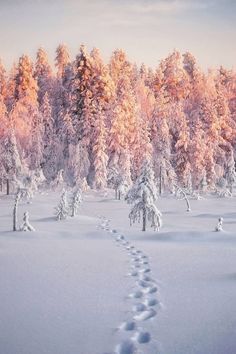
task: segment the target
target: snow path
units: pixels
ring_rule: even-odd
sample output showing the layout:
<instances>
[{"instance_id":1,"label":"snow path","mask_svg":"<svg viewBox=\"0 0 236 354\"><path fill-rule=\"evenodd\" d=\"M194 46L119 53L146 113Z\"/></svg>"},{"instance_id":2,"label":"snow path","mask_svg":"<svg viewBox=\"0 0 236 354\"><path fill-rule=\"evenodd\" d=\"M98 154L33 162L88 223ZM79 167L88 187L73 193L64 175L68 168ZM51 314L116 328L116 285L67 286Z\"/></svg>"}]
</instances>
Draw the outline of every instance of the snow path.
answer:
<instances>
[{"instance_id":1,"label":"snow path","mask_svg":"<svg viewBox=\"0 0 236 354\"><path fill-rule=\"evenodd\" d=\"M103 216L100 216L101 221L100 228L107 231L112 237L118 246L127 253L129 261L129 271L127 275L133 278L134 283L133 288L126 298L129 299L131 308L127 317L117 328L117 332L121 338L120 342L116 345L114 353L119 354L130 354L141 353L148 354L149 351L157 353L159 352L157 340L152 335L151 331L145 328L145 321L152 321L157 317L157 312L161 307L160 296L156 285L157 281L150 276L151 272L148 256L141 251L137 249L128 241L124 235L119 233L117 230L110 227L110 221Z\"/></svg>"}]
</instances>

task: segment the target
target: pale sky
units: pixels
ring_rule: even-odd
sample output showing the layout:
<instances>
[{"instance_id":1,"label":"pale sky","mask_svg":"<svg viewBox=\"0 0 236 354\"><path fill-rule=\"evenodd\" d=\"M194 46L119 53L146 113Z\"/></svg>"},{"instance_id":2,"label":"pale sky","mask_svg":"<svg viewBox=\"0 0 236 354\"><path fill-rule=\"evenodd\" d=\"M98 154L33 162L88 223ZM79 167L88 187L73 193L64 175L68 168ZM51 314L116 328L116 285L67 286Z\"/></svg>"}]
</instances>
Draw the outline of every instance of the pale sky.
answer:
<instances>
[{"instance_id":1,"label":"pale sky","mask_svg":"<svg viewBox=\"0 0 236 354\"><path fill-rule=\"evenodd\" d=\"M34 58L37 47L42 46L48 51L50 59L54 61L54 53L58 43L67 43L73 58L82 42L90 49L95 46L99 48L106 61L116 48L124 48L130 60L139 64L143 62L153 67L157 66L160 60L167 56L175 48L182 52L191 51L196 57L203 69L223 65L229 68L236 67L236 0L0 0L0 56L7 68L24 53Z\"/></svg>"}]
</instances>

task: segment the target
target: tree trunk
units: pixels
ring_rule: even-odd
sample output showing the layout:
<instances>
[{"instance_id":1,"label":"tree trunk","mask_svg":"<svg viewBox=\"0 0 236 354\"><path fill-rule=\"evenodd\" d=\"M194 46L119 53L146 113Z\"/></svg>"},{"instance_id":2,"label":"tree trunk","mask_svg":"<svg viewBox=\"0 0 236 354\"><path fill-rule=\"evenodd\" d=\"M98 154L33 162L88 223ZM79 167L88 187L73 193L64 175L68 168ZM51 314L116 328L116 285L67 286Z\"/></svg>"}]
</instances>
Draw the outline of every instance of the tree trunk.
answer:
<instances>
[{"instance_id":1,"label":"tree trunk","mask_svg":"<svg viewBox=\"0 0 236 354\"><path fill-rule=\"evenodd\" d=\"M17 231L17 204L14 205L13 214L13 231Z\"/></svg>"},{"instance_id":2,"label":"tree trunk","mask_svg":"<svg viewBox=\"0 0 236 354\"><path fill-rule=\"evenodd\" d=\"M146 210L144 206L143 211L143 224L142 231L146 231Z\"/></svg>"},{"instance_id":3,"label":"tree trunk","mask_svg":"<svg viewBox=\"0 0 236 354\"><path fill-rule=\"evenodd\" d=\"M10 187L9 180L7 177L6 183L7 191L7 195L11 194L10 193Z\"/></svg>"},{"instance_id":4,"label":"tree trunk","mask_svg":"<svg viewBox=\"0 0 236 354\"><path fill-rule=\"evenodd\" d=\"M3 179L1 177L0 179L0 191L2 192L3 183Z\"/></svg>"},{"instance_id":5,"label":"tree trunk","mask_svg":"<svg viewBox=\"0 0 236 354\"><path fill-rule=\"evenodd\" d=\"M115 188L115 198L117 201L118 197L117 188Z\"/></svg>"},{"instance_id":6,"label":"tree trunk","mask_svg":"<svg viewBox=\"0 0 236 354\"><path fill-rule=\"evenodd\" d=\"M143 226L142 231L146 231L146 211L144 208L143 213Z\"/></svg>"},{"instance_id":7,"label":"tree trunk","mask_svg":"<svg viewBox=\"0 0 236 354\"><path fill-rule=\"evenodd\" d=\"M121 200L121 194L119 190L118 195L118 199Z\"/></svg>"},{"instance_id":8,"label":"tree trunk","mask_svg":"<svg viewBox=\"0 0 236 354\"><path fill-rule=\"evenodd\" d=\"M162 166L160 166L160 170L159 185L159 195L163 194L162 193Z\"/></svg>"}]
</instances>

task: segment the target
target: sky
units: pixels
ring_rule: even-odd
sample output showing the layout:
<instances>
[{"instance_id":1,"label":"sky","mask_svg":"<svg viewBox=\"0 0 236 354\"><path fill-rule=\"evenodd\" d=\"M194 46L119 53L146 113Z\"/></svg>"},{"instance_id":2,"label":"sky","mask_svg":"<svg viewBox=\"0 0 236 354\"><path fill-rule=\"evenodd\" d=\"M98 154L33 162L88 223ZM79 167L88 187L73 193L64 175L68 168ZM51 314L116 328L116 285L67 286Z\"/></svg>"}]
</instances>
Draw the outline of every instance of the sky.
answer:
<instances>
[{"instance_id":1,"label":"sky","mask_svg":"<svg viewBox=\"0 0 236 354\"><path fill-rule=\"evenodd\" d=\"M55 50L59 43L67 44L73 58L78 51L80 44L85 44L89 50L95 47L99 48L105 60L108 60L112 52L118 48L123 48L131 61L135 62L139 65L143 62L149 66L156 67L158 63L175 49L182 52L189 51L195 56L203 69L222 65L228 68L236 67L236 0L0 0L0 56L8 69L17 60L21 54L29 54L33 59L37 50L41 45L48 51L51 61L53 61Z\"/></svg>"}]
</instances>

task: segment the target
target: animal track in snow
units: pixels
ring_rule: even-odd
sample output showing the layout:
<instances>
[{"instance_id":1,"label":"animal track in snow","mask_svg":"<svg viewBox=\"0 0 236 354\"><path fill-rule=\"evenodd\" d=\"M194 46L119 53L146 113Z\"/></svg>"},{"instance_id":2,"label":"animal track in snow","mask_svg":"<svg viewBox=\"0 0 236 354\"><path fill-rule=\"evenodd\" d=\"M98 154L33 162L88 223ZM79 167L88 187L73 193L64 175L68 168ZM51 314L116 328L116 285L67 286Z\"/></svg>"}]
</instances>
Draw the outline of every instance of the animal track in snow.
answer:
<instances>
[{"instance_id":1,"label":"animal track in snow","mask_svg":"<svg viewBox=\"0 0 236 354\"><path fill-rule=\"evenodd\" d=\"M143 297L143 292L139 290L136 291L130 294L129 295L130 298L138 299Z\"/></svg>"},{"instance_id":2,"label":"animal track in snow","mask_svg":"<svg viewBox=\"0 0 236 354\"><path fill-rule=\"evenodd\" d=\"M134 344L132 340L126 340L116 346L115 353L118 354L133 354L137 353L137 349Z\"/></svg>"},{"instance_id":3,"label":"animal track in snow","mask_svg":"<svg viewBox=\"0 0 236 354\"><path fill-rule=\"evenodd\" d=\"M146 332L143 331L135 333L134 337L132 338L135 340L139 343L142 344L150 342L151 338L151 336L149 332Z\"/></svg>"},{"instance_id":4,"label":"animal track in snow","mask_svg":"<svg viewBox=\"0 0 236 354\"><path fill-rule=\"evenodd\" d=\"M134 320L139 321L145 321L150 319L156 316L157 314L157 313L154 309L150 308L150 309L144 311L140 313L135 315L134 318Z\"/></svg>"},{"instance_id":5,"label":"animal track in snow","mask_svg":"<svg viewBox=\"0 0 236 354\"><path fill-rule=\"evenodd\" d=\"M147 273L151 272L151 269L149 268L145 268L138 271L141 273Z\"/></svg>"},{"instance_id":6,"label":"animal track in snow","mask_svg":"<svg viewBox=\"0 0 236 354\"><path fill-rule=\"evenodd\" d=\"M130 331L131 331L135 330L137 326L136 323L137 322L131 321L125 321L127 322L123 322L120 327L121 330Z\"/></svg>"},{"instance_id":7,"label":"animal track in snow","mask_svg":"<svg viewBox=\"0 0 236 354\"><path fill-rule=\"evenodd\" d=\"M133 306L133 311L136 312L142 312L147 310L147 306L143 303L138 303Z\"/></svg>"},{"instance_id":8,"label":"animal track in snow","mask_svg":"<svg viewBox=\"0 0 236 354\"><path fill-rule=\"evenodd\" d=\"M146 281L142 280L138 280L137 283L137 285L141 286L143 288L149 288L150 287L150 283Z\"/></svg>"},{"instance_id":9,"label":"animal track in snow","mask_svg":"<svg viewBox=\"0 0 236 354\"><path fill-rule=\"evenodd\" d=\"M151 307L156 305L160 305L160 302L155 298L149 298L151 299L146 299L144 302L145 305Z\"/></svg>"},{"instance_id":10,"label":"animal track in snow","mask_svg":"<svg viewBox=\"0 0 236 354\"><path fill-rule=\"evenodd\" d=\"M127 274L131 276L134 277L138 276L138 272L135 270L133 270L129 273Z\"/></svg>"},{"instance_id":11,"label":"animal track in snow","mask_svg":"<svg viewBox=\"0 0 236 354\"><path fill-rule=\"evenodd\" d=\"M144 292L148 294L152 294L157 292L158 290L159 289L155 286L151 287L150 287L146 289L144 289Z\"/></svg>"}]
</instances>

